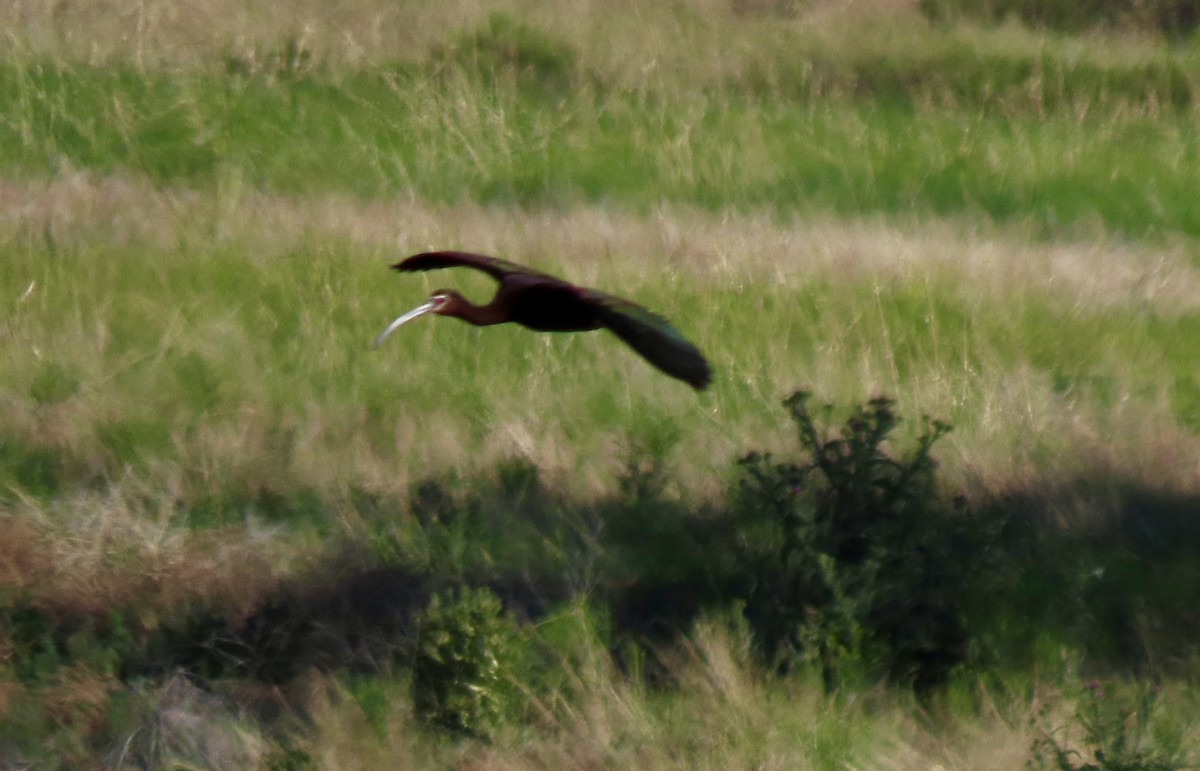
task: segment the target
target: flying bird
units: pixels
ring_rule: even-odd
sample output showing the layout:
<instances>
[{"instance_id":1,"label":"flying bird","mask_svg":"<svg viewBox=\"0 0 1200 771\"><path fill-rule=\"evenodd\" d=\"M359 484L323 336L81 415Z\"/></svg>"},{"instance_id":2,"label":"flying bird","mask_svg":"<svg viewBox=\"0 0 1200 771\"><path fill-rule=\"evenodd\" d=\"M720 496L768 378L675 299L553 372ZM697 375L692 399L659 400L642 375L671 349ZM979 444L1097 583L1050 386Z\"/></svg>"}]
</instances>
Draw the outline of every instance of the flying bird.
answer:
<instances>
[{"instance_id":1,"label":"flying bird","mask_svg":"<svg viewBox=\"0 0 1200 771\"><path fill-rule=\"evenodd\" d=\"M664 318L630 301L595 289L578 286L558 278L494 257L458 251L439 251L414 255L392 266L396 271L409 272L455 267L469 267L486 273L499 282L495 296L486 305L475 305L452 289L438 289L425 302L395 319L374 340L377 348L394 330L411 320L428 313L455 317L478 327L513 322L537 331L558 332L588 331L603 328L609 329L659 370L700 390L709 384L711 377L709 365L702 353Z\"/></svg>"}]
</instances>

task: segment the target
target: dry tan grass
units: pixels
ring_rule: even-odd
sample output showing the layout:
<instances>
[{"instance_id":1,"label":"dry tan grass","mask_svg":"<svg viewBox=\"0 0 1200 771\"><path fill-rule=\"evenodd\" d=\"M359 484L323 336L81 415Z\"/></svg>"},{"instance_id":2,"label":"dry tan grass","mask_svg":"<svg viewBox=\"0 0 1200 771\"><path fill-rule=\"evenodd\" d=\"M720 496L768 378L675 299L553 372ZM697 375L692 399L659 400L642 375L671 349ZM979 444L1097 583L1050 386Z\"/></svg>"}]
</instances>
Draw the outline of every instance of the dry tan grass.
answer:
<instances>
[{"instance_id":1,"label":"dry tan grass","mask_svg":"<svg viewBox=\"0 0 1200 771\"><path fill-rule=\"evenodd\" d=\"M103 614L114 608L133 608L136 613L169 614L173 608L206 608L234 619L250 614L288 577L312 564L299 543L282 539L278 530L255 525L223 530L191 531L174 520L179 516L172 500L162 495L147 496L134 481L104 494L81 492L48 505L27 499L0 508L0 520L6 533L0 586L17 591L35 605L57 612Z\"/></svg>"},{"instance_id":2,"label":"dry tan grass","mask_svg":"<svg viewBox=\"0 0 1200 771\"><path fill-rule=\"evenodd\" d=\"M663 208L648 218L604 208L578 207L565 211L516 211L470 204L439 206L409 200L369 201L338 195L292 198L226 186L213 193L157 188L129 178L73 174L48 180L0 181L0 236L37 240L49 233L61 245L98 240L172 248L182 241L229 241L265 261L332 240L345 240L362 248L367 259L390 259L420 250L453 246L494 253L563 271L582 284L598 280L604 275L660 277L665 267L729 290L747 283L793 284L823 278L833 281L868 279L879 283L944 281L973 299L1033 298L1086 308L1113 306L1153 308L1156 313L1181 314L1200 308L1200 270L1191 258L1192 243L1148 245L1101 238L1075 242L1032 243L1022 231L938 221L907 224L880 219L812 219L783 223L766 216L712 214L684 208ZM16 304L37 290L27 284L11 287Z\"/></svg>"}]
</instances>

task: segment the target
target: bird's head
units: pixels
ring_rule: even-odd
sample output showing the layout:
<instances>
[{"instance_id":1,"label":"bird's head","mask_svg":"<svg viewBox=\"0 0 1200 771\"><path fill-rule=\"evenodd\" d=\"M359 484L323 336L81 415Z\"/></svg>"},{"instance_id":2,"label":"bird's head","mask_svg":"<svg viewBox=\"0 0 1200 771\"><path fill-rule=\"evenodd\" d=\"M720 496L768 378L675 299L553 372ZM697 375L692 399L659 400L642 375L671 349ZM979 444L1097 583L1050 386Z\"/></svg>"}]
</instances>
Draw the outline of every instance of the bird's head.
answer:
<instances>
[{"instance_id":1,"label":"bird's head","mask_svg":"<svg viewBox=\"0 0 1200 771\"><path fill-rule=\"evenodd\" d=\"M425 304L431 304L430 312L444 314L452 310L463 298L459 293L451 289L439 289L431 293Z\"/></svg>"},{"instance_id":2,"label":"bird's head","mask_svg":"<svg viewBox=\"0 0 1200 771\"><path fill-rule=\"evenodd\" d=\"M439 289L431 294L425 302L393 320L374 340L373 346L377 347L394 331L405 323L428 313L436 313L440 314L451 313L463 297L453 290L447 289Z\"/></svg>"}]
</instances>

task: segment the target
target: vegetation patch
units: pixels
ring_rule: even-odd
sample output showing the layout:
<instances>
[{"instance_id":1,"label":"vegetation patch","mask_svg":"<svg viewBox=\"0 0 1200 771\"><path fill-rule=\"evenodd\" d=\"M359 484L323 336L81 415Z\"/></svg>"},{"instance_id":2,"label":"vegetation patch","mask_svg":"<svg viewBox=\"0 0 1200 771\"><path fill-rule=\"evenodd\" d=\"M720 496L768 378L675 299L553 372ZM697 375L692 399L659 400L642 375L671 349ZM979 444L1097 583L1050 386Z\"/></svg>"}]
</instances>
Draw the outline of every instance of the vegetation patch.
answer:
<instances>
[{"instance_id":1,"label":"vegetation patch","mask_svg":"<svg viewBox=\"0 0 1200 771\"><path fill-rule=\"evenodd\" d=\"M918 7L932 19L967 18L998 22L1014 17L1028 24L1064 31L1079 31L1099 27L1114 29L1158 33L1185 38L1200 25L1200 10L1190 0L1163 0L1134 4L1101 0L1025 0L1015 3L986 0L922 0Z\"/></svg>"},{"instance_id":2,"label":"vegetation patch","mask_svg":"<svg viewBox=\"0 0 1200 771\"><path fill-rule=\"evenodd\" d=\"M1200 761L1195 698L1200 490L1200 283L1196 116L1200 59L1186 41L1194 22L1182 5L777 2L577 3L567 15L531 2L271 4L148 0L117 12L98 0L0 7L0 437L0 766L230 768L1186 768ZM491 252L662 310L712 361L714 382L700 395L658 374L605 333L554 336L426 319L370 351L379 328L439 284L386 270L397 258L436 247ZM494 287L484 278L447 272L446 283L478 301Z\"/></svg>"}]
</instances>

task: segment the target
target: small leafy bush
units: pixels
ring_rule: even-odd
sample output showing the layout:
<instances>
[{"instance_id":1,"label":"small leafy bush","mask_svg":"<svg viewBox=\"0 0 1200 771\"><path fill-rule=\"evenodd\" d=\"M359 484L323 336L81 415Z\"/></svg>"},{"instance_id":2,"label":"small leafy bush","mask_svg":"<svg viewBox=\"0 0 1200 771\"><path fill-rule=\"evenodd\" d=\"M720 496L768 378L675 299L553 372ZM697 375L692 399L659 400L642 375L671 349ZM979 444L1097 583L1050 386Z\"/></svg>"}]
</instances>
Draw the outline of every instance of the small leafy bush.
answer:
<instances>
[{"instance_id":1,"label":"small leafy bush","mask_svg":"<svg viewBox=\"0 0 1200 771\"><path fill-rule=\"evenodd\" d=\"M561 93L571 84L576 68L577 53L569 44L555 39L540 29L515 20L505 13L493 13L485 24L472 33L463 36L456 44L434 52L434 61L443 66L452 65L476 72L486 78L491 78L500 73L512 73L519 83L550 93Z\"/></svg>"},{"instance_id":2,"label":"small leafy bush","mask_svg":"<svg viewBox=\"0 0 1200 771\"><path fill-rule=\"evenodd\" d=\"M1200 3L1195 0L1144 0L1132 3L1127 0L992 0L920 0L919 7L924 15L934 20L961 17L1000 22L1010 15L1031 26L1071 32L1096 27L1149 31L1172 35L1187 35L1200 25Z\"/></svg>"},{"instance_id":3,"label":"small leafy bush","mask_svg":"<svg viewBox=\"0 0 1200 771\"><path fill-rule=\"evenodd\" d=\"M514 623L504 612L499 599L486 588L464 588L454 591L435 594L420 621L417 649L413 665L413 700L416 714L426 722L456 732L486 739L499 726L511 701L511 670L517 657Z\"/></svg>"},{"instance_id":4,"label":"small leafy bush","mask_svg":"<svg viewBox=\"0 0 1200 771\"><path fill-rule=\"evenodd\" d=\"M104 617L85 615L74 617L61 617L22 599L10 605L0 605L0 651L3 655L0 673L9 667L17 679L27 685L40 686L52 681L61 668L70 665L78 665L106 675L118 675L128 661L137 659L141 655L142 645L130 631L121 612L113 609Z\"/></svg>"},{"instance_id":5,"label":"small leafy bush","mask_svg":"<svg viewBox=\"0 0 1200 771\"><path fill-rule=\"evenodd\" d=\"M880 397L854 408L839 432L823 429L810 409L810 394L801 390L783 402L798 431L801 459L780 461L768 454L751 453L739 461L742 476L733 500L737 547L745 588L745 614L766 660L785 668L798 659L818 666L829 689L855 677L887 677L923 688L938 683L966 656L968 639L961 612L973 574L981 568L979 542L986 534L961 506L945 502L938 489L932 446L951 429L948 424L926 418L914 451L897 458L888 451L887 439L899 421L892 400Z\"/></svg>"},{"instance_id":6,"label":"small leafy bush","mask_svg":"<svg viewBox=\"0 0 1200 771\"><path fill-rule=\"evenodd\" d=\"M1046 707L1038 715L1037 734L1031 746L1031 755L1026 765L1031 769L1055 769L1059 771L1168 771L1196 767L1187 759L1183 744L1183 723L1173 720L1164 712L1159 701L1160 687L1140 682L1129 688L1116 684L1108 689L1097 679L1084 684L1071 724L1055 726Z\"/></svg>"},{"instance_id":7,"label":"small leafy bush","mask_svg":"<svg viewBox=\"0 0 1200 771\"><path fill-rule=\"evenodd\" d=\"M57 362L47 362L35 373L29 388L29 395L38 405L53 405L66 402L81 391L83 383L82 378L74 369Z\"/></svg>"},{"instance_id":8,"label":"small leafy bush","mask_svg":"<svg viewBox=\"0 0 1200 771\"><path fill-rule=\"evenodd\" d=\"M17 493L48 500L63 487L68 476L68 459L53 449L38 447L21 439L8 436L0 436L0 497L14 497Z\"/></svg>"}]
</instances>

